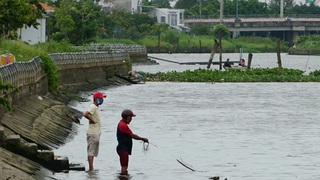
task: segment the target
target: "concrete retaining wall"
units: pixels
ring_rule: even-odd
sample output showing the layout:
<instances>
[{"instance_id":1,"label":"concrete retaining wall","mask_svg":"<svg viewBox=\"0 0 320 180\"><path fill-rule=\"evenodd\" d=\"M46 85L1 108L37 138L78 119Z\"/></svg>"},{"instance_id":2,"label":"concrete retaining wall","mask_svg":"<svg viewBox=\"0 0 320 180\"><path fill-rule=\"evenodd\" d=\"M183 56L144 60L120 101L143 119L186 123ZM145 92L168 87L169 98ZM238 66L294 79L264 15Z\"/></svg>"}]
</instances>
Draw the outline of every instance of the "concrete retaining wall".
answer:
<instances>
[{"instance_id":1,"label":"concrete retaining wall","mask_svg":"<svg viewBox=\"0 0 320 180\"><path fill-rule=\"evenodd\" d=\"M48 92L48 79L41 65L41 59L37 57L27 62L18 62L9 64L4 66L0 66L0 74L3 84L11 84L19 88L19 93L12 90L0 92L1 96L11 101L13 106L12 111L7 111L2 105L0 108L0 126L2 129L0 132L0 149L4 148L28 158L33 159L40 163L46 167L50 167L51 159L49 164L45 164L38 152L34 153L30 153L28 149L46 149L48 150L57 148L65 143L68 136L76 133L76 126L74 120L82 116L83 113L69 107L58 98L63 95L53 95ZM95 84L101 82L107 82L110 78L114 78L114 74L120 74L127 73L130 68L125 61L131 57L125 52L112 53L108 52L84 52L82 53L73 53L51 54L51 58L57 66L57 69L60 76L60 82L62 86L75 86L77 90L85 89L85 90L97 88L106 84ZM38 147L26 148L25 144L32 143ZM13 142L11 136L16 138L14 139L15 145L8 143ZM4 167L0 161L0 168ZM91 85L91 88L86 87Z\"/></svg>"}]
</instances>

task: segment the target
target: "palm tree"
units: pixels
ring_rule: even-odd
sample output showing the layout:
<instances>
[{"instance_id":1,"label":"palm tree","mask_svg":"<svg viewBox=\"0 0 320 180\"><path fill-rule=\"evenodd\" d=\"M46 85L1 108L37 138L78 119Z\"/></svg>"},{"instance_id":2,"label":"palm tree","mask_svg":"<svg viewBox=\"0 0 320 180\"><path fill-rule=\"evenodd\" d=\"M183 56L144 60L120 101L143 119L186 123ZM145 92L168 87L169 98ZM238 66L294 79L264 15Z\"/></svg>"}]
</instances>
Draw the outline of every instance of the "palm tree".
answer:
<instances>
[{"instance_id":1,"label":"palm tree","mask_svg":"<svg viewBox=\"0 0 320 180\"><path fill-rule=\"evenodd\" d=\"M170 5L169 0L155 0L156 4L157 2L157 7L160 8L170 8Z\"/></svg>"}]
</instances>

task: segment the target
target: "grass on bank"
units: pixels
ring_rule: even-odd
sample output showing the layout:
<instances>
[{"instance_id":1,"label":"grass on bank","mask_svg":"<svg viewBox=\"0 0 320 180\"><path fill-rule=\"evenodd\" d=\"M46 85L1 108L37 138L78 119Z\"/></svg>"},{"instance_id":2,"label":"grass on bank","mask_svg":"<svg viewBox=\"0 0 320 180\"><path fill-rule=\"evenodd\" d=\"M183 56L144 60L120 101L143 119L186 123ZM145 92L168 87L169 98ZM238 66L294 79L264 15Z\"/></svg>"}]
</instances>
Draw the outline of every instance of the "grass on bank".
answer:
<instances>
[{"instance_id":1,"label":"grass on bank","mask_svg":"<svg viewBox=\"0 0 320 180\"><path fill-rule=\"evenodd\" d=\"M48 54L62 52L74 52L79 51L70 44L61 42L50 42L42 43L34 45L30 45L24 42L15 40L1 40L0 43L0 54L3 54L7 52L12 54L16 57L16 61L27 61L31 60L36 57L41 55L42 54Z\"/></svg>"},{"instance_id":2,"label":"grass on bank","mask_svg":"<svg viewBox=\"0 0 320 180\"><path fill-rule=\"evenodd\" d=\"M47 54L63 52L75 52L80 51L71 44L64 42L57 42L51 41L34 45L30 45L24 42L16 40L0 40L0 54L3 54L7 52L11 53L16 56L16 61L28 61L42 54ZM276 39L269 38L253 37L238 37L240 38L226 40L222 40L222 51L229 53L239 53L239 49L242 48L243 52L251 53L276 52ZM208 52L210 53L214 44L214 38L211 36L198 36L194 37L181 33L180 32L179 39L172 44L168 42L168 37L161 37L160 46L168 50L167 52L175 52L175 50L182 52L190 52L195 51L199 52L200 47L203 50L200 52ZM129 44L136 44L145 45L147 49L151 48L156 49L158 46L158 36L147 36L142 39L135 41L127 39L119 39L115 38L107 39L98 39L97 42L99 44L118 43ZM287 52L288 48L285 42L281 42L281 52Z\"/></svg>"},{"instance_id":3,"label":"grass on bank","mask_svg":"<svg viewBox=\"0 0 320 180\"><path fill-rule=\"evenodd\" d=\"M222 39L222 48L223 52L232 53L239 53L239 49L242 48L243 52L254 53L272 53L276 52L276 46L277 38L269 38L254 36L249 37L240 37L233 39ZM214 44L214 36L193 36L186 34L177 32L176 36L178 39L173 43L169 43L169 39L170 39L167 35L163 34L160 37L160 46L165 48L173 52L177 45L184 53L183 49L199 49L201 44L202 49L208 49L211 53L211 50ZM295 44L295 48L300 50L320 52L320 35L301 35L296 38L294 44ZM158 36L154 36L148 35L141 39L136 41L125 39L119 39L115 38L109 39L98 39L97 42L100 43L113 43L136 44L144 45L147 47L154 48L158 48ZM280 46L280 52L289 52L291 44L285 41L281 41ZM320 54L319 52L314 54Z\"/></svg>"},{"instance_id":4,"label":"grass on bank","mask_svg":"<svg viewBox=\"0 0 320 180\"><path fill-rule=\"evenodd\" d=\"M212 36L192 36L184 34L179 34L176 40L170 43L169 37L165 36L160 36L160 47L167 50L166 52L175 52L179 53L188 52L192 53L193 50L197 52L201 51L210 53L213 47L215 38ZM239 49L242 48L243 52L254 53L265 53L276 52L276 38L248 37L240 37L233 39L222 39L222 51L225 53L239 53ZM123 39L99 40L97 42L102 44L107 43L111 43L118 42L126 44L136 44L145 45L147 48L156 49L158 48L158 36L154 36L148 35L141 39L134 42L132 41L127 41ZM289 49L288 43L281 40L280 48L281 52L287 52Z\"/></svg>"},{"instance_id":5,"label":"grass on bank","mask_svg":"<svg viewBox=\"0 0 320 180\"><path fill-rule=\"evenodd\" d=\"M165 81L188 82L320 82L320 71L316 70L308 75L304 75L302 70L289 69L283 68L283 75L278 75L277 68L269 69L257 69L259 68L245 71L231 70L226 71L212 70L205 70L201 69L193 71L185 71L181 73L175 72L160 73L153 74L143 73L144 77L146 81ZM60 52L72 52L79 51L72 46L72 45L65 43L50 42L33 45L29 45L26 43L19 41L4 40L6 41L0 41L0 54L7 52L7 51L15 55L17 61L28 61L35 57L45 54ZM273 41L267 39L255 38L253 37L249 39L245 38L239 38L235 41L229 44L231 46L240 47L244 44L250 44L250 46L254 45L261 48L272 47ZM228 40L223 44L223 48L227 47ZM207 38L206 42L212 42L212 39ZM195 41L200 40L195 37ZM124 39L122 43L127 42Z\"/></svg>"},{"instance_id":6,"label":"grass on bank","mask_svg":"<svg viewBox=\"0 0 320 180\"><path fill-rule=\"evenodd\" d=\"M161 33L160 38L160 47L167 50L162 52L182 53L187 52L191 53L194 52L206 52L210 53L213 47L214 43L214 39L219 39L211 35L195 36L177 31L170 31ZM251 37L240 37L233 39L222 39L222 51L225 53L238 53L240 48L242 48L243 52L254 53L265 53L276 52L276 46L277 38L268 38L253 36ZM121 39L116 37L108 39L97 39L97 43L105 44L110 43L136 44L145 45L149 49L158 49L159 37L156 35L147 35L142 38L138 40ZM280 48L281 52L287 52L289 49L289 45L286 41L281 41L281 46Z\"/></svg>"}]
</instances>

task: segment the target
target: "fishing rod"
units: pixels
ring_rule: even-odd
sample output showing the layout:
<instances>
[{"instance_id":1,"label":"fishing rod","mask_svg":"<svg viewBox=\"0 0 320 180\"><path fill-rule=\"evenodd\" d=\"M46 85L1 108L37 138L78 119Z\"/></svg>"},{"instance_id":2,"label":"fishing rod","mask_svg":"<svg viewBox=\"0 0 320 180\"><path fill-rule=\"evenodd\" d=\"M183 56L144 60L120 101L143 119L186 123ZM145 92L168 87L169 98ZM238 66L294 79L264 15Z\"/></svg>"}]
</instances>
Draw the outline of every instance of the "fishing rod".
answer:
<instances>
[{"instance_id":1,"label":"fishing rod","mask_svg":"<svg viewBox=\"0 0 320 180\"><path fill-rule=\"evenodd\" d=\"M204 170L198 170L192 165L183 161L184 160L180 157L179 159L175 158L177 162L186 168L194 172L207 172ZM143 142L143 151L148 151L149 149L149 144L154 146L155 147L160 148L155 144L150 142L148 143ZM166 154L170 154L168 153L166 152ZM173 157L172 154L171 156Z\"/></svg>"}]
</instances>

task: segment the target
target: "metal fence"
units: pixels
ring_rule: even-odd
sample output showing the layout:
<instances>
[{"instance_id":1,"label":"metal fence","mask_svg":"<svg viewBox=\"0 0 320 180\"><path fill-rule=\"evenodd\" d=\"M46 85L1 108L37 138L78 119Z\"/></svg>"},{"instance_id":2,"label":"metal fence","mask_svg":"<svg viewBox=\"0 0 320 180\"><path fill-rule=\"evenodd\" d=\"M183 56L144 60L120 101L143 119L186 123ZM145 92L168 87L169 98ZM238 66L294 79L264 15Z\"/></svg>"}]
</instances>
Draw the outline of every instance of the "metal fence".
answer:
<instances>
[{"instance_id":1,"label":"metal fence","mask_svg":"<svg viewBox=\"0 0 320 180\"><path fill-rule=\"evenodd\" d=\"M124 63L124 59L129 58L128 52L120 52L116 53L106 52L83 52L81 53L59 53L51 54L50 56L53 61L57 66L58 70L70 69L75 68L83 67L106 66L120 65ZM41 78L45 75L44 74L41 64L41 58L37 57L27 62L16 62L0 66L0 77L3 84L11 84L18 87L24 84L28 84L37 82Z\"/></svg>"},{"instance_id":2,"label":"metal fence","mask_svg":"<svg viewBox=\"0 0 320 180\"><path fill-rule=\"evenodd\" d=\"M81 52L79 53L59 53L51 54L50 56L51 58L57 66L59 71L60 70L65 69L70 69L80 67L88 67L103 66L107 66L118 65L123 64L123 60L126 58L130 58L127 52L113 52L115 53L107 52Z\"/></svg>"},{"instance_id":3,"label":"metal fence","mask_svg":"<svg viewBox=\"0 0 320 180\"><path fill-rule=\"evenodd\" d=\"M76 48L82 51L105 51L114 53L115 52L128 52L129 54L129 55L133 53L134 54L136 53L147 54L147 50L146 46L142 45L131 45L115 43L110 43L108 44L91 44L87 46L77 46Z\"/></svg>"},{"instance_id":4,"label":"metal fence","mask_svg":"<svg viewBox=\"0 0 320 180\"><path fill-rule=\"evenodd\" d=\"M23 84L27 84L36 82L38 80L43 76L41 64L40 63L41 59L37 57L27 62L15 62L1 66L0 67L0 78L2 79L2 83L5 84L11 84L15 86L19 86Z\"/></svg>"}]
</instances>

